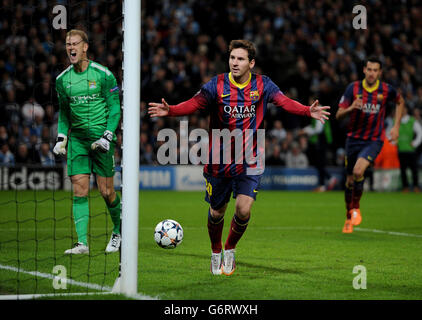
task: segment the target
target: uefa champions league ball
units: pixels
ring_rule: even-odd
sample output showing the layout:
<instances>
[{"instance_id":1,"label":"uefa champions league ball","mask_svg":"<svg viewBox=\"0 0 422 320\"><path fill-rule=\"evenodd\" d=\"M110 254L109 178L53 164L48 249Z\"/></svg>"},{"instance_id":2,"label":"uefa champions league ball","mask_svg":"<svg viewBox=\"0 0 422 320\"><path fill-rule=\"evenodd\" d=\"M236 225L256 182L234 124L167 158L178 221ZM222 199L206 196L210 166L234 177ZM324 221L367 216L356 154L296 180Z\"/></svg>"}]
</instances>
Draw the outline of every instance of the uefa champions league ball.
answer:
<instances>
[{"instance_id":1,"label":"uefa champions league ball","mask_svg":"<svg viewBox=\"0 0 422 320\"><path fill-rule=\"evenodd\" d=\"M156 227L155 226L154 238L157 244L161 247L167 249L172 249L178 246L182 242L183 238L183 230L181 225L177 221L169 219L167 219L158 223Z\"/></svg>"}]
</instances>

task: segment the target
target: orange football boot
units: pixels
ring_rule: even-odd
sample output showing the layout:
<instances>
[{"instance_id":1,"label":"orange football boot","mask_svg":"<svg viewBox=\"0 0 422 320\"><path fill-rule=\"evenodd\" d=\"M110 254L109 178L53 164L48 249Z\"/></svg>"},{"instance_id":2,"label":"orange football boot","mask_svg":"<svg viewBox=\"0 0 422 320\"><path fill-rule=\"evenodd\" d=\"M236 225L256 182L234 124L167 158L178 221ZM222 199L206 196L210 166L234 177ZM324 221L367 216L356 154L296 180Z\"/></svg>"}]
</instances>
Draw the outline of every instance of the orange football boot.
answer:
<instances>
[{"instance_id":1,"label":"orange football boot","mask_svg":"<svg viewBox=\"0 0 422 320\"><path fill-rule=\"evenodd\" d=\"M352 220L350 219L346 219L342 232L345 233L352 233L353 231L353 227Z\"/></svg>"},{"instance_id":2,"label":"orange football boot","mask_svg":"<svg viewBox=\"0 0 422 320\"><path fill-rule=\"evenodd\" d=\"M349 212L351 216L352 225L357 226L361 223L362 219L360 209L351 209Z\"/></svg>"}]
</instances>

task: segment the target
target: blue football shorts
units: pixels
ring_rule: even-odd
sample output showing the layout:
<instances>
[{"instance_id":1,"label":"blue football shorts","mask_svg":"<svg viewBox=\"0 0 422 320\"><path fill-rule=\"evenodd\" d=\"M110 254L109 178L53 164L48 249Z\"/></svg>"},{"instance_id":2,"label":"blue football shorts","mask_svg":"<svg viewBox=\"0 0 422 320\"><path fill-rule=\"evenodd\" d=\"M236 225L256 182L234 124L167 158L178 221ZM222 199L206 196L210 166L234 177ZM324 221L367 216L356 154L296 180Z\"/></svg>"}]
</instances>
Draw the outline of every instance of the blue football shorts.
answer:
<instances>
[{"instance_id":1,"label":"blue football shorts","mask_svg":"<svg viewBox=\"0 0 422 320\"><path fill-rule=\"evenodd\" d=\"M383 145L383 141L377 141L356 139L348 137L346 140L345 149L346 156L345 161L346 170L348 175L353 175L353 168L358 158L363 158L369 161L369 162L373 163L380 152Z\"/></svg>"},{"instance_id":2,"label":"blue football shorts","mask_svg":"<svg viewBox=\"0 0 422 320\"><path fill-rule=\"evenodd\" d=\"M206 182L206 188L205 199L210 205L212 209L217 210L224 206L224 205L230 201L230 197L233 192L233 199L235 199L239 193L245 195L252 197L255 201L258 192L262 175L241 175L233 177L214 177L204 173L204 177Z\"/></svg>"}]
</instances>

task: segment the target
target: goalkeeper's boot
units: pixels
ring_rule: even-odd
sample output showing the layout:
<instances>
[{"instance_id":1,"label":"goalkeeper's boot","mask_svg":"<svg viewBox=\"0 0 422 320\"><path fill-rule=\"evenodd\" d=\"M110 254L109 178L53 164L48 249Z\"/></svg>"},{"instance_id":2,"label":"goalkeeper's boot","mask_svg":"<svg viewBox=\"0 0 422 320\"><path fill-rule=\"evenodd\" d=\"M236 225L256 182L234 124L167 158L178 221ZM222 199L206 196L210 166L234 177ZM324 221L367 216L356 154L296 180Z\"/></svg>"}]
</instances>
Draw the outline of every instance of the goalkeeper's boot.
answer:
<instances>
[{"instance_id":1,"label":"goalkeeper's boot","mask_svg":"<svg viewBox=\"0 0 422 320\"><path fill-rule=\"evenodd\" d=\"M212 274L217 275L221 275L222 273L222 252L218 253L214 253L213 251L211 258L210 270Z\"/></svg>"},{"instance_id":2,"label":"goalkeeper's boot","mask_svg":"<svg viewBox=\"0 0 422 320\"><path fill-rule=\"evenodd\" d=\"M67 254L89 254L89 250L88 246L87 246L80 242L77 242L74 247L65 251L64 253Z\"/></svg>"},{"instance_id":3,"label":"goalkeeper's boot","mask_svg":"<svg viewBox=\"0 0 422 320\"><path fill-rule=\"evenodd\" d=\"M110 240L105 250L106 253L111 253L116 252L119 250L121 242L121 236L120 234L112 233Z\"/></svg>"},{"instance_id":4,"label":"goalkeeper's boot","mask_svg":"<svg viewBox=\"0 0 422 320\"><path fill-rule=\"evenodd\" d=\"M360 209L352 209L348 212L350 213L353 226L357 226L361 223L362 219Z\"/></svg>"},{"instance_id":5,"label":"goalkeeper's boot","mask_svg":"<svg viewBox=\"0 0 422 320\"><path fill-rule=\"evenodd\" d=\"M351 233L353 232L353 228L352 219L346 219L342 232L345 233Z\"/></svg>"},{"instance_id":6,"label":"goalkeeper's boot","mask_svg":"<svg viewBox=\"0 0 422 320\"><path fill-rule=\"evenodd\" d=\"M235 249L224 250L223 269L223 271L222 271L225 275L229 276L233 274L235 270L236 266L235 261Z\"/></svg>"}]
</instances>

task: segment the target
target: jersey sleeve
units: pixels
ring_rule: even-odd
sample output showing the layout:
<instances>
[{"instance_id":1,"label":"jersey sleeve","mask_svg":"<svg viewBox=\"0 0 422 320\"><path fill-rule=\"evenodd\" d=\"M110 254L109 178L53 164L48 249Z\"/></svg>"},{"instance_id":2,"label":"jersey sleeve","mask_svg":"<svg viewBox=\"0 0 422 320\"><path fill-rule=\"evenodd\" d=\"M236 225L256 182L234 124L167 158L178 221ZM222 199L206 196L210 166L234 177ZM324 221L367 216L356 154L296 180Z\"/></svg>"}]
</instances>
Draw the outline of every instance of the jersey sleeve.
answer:
<instances>
[{"instance_id":1,"label":"jersey sleeve","mask_svg":"<svg viewBox=\"0 0 422 320\"><path fill-rule=\"evenodd\" d=\"M56 90L58 98L59 107L58 128L58 134L62 134L66 136L68 135L68 131L70 127L69 114L69 99L65 93L63 89L62 81L58 80L56 80Z\"/></svg>"},{"instance_id":2,"label":"jersey sleeve","mask_svg":"<svg viewBox=\"0 0 422 320\"><path fill-rule=\"evenodd\" d=\"M351 84L349 84L341 98L338 105L339 107L344 109L349 107L352 104L353 100L353 83Z\"/></svg>"},{"instance_id":3,"label":"jersey sleeve","mask_svg":"<svg viewBox=\"0 0 422 320\"><path fill-rule=\"evenodd\" d=\"M269 78L265 76L263 76L263 80L264 84L265 92L267 96L269 102L274 103L274 100L277 94L282 93L280 94L284 95L283 93L275 83Z\"/></svg>"},{"instance_id":4,"label":"jersey sleeve","mask_svg":"<svg viewBox=\"0 0 422 320\"><path fill-rule=\"evenodd\" d=\"M202 95L206 100L208 105L210 105L214 102L216 101L217 93L217 77L215 77L213 78L205 84L202 87L200 91Z\"/></svg>"},{"instance_id":5,"label":"jersey sleeve","mask_svg":"<svg viewBox=\"0 0 422 320\"><path fill-rule=\"evenodd\" d=\"M109 71L106 75L102 88L102 92L109 111L108 116L106 129L114 133L118 126L120 120L121 114L120 100L119 93L119 88L116 80L113 74Z\"/></svg>"}]
</instances>

